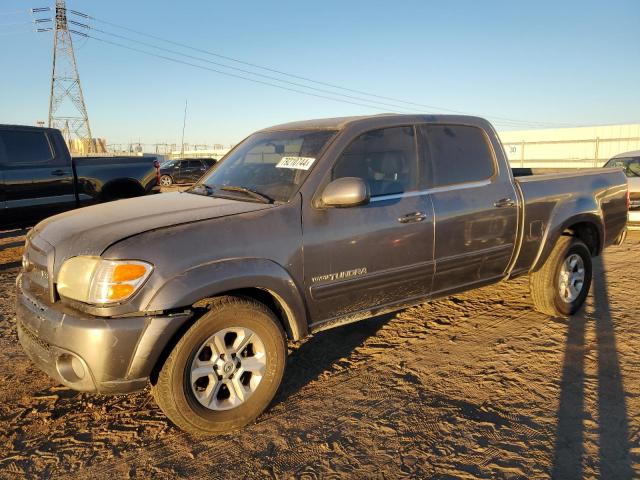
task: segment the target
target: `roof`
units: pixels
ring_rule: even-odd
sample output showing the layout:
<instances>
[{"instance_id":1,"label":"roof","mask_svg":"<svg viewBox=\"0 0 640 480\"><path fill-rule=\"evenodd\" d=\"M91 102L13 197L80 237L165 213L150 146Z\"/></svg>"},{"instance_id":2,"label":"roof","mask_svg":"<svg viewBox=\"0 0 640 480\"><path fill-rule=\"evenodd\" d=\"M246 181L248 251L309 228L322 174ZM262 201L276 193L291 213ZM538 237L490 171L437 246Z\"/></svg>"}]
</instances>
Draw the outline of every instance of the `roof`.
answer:
<instances>
[{"instance_id":1,"label":"roof","mask_svg":"<svg viewBox=\"0 0 640 480\"><path fill-rule=\"evenodd\" d=\"M55 130L55 129L48 127L44 127L28 125L16 125L4 124L0 124L0 129L4 130L15 129L21 129L29 130L42 131Z\"/></svg>"},{"instance_id":2,"label":"roof","mask_svg":"<svg viewBox=\"0 0 640 480\"><path fill-rule=\"evenodd\" d=\"M619 158L636 157L640 157L640 150L636 150L634 151L624 152L614 156L614 157L611 158Z\"/></svg>"},{"instance_id":3,"label":"roof","mask_svg":"<svg viewBox=\"0 0 640 480\"><path fill-rule=\"evenodd\" d=\"M473 120L475 124L479 120L478 117L455 115L412 114L377 114L379 115L358 116L327 118L299 121L281 124L269 127L262 130L263 131L290 130L318 129L341 130L349 126L360 124L373 123L382 119L387 119L391 121L405 120L409 122L421 121L432 122L449 122L456 123Z\"/></svg>"}]
</instances>

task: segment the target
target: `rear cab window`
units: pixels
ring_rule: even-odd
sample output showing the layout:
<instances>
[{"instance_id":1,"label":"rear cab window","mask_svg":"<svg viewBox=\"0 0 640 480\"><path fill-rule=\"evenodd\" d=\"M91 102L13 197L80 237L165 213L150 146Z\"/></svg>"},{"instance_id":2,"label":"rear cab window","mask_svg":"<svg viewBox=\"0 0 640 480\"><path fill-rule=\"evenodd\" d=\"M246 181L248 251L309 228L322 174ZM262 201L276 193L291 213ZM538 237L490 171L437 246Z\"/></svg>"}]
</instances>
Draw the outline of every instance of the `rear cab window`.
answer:
<instances>
[{"instance_id":1,"label":"rear cab window","mask_svg":"<svg viewBox=\"0 0 640 480\"><path fill-rule=\"evenodd\" d=\"M48 138L44 131L34 131L6 129L8 130L0 130L0 163L10 167L35 166L51 163L54 158L54 154Z\"/></svg>"},{"instance_id":2,"label":"rear cab window","mask_svg":"<svg viewBox=\"0 0 640 480\"><path fill-rule=\"evenodd\" d=\"M494 154L484 131L477 127L462 125L434 125L420 125L421 139L421 154L420 158L421 182L423 188L434 188L489 180L496 174L496 168Z\"/></svg>"}]
</instances>

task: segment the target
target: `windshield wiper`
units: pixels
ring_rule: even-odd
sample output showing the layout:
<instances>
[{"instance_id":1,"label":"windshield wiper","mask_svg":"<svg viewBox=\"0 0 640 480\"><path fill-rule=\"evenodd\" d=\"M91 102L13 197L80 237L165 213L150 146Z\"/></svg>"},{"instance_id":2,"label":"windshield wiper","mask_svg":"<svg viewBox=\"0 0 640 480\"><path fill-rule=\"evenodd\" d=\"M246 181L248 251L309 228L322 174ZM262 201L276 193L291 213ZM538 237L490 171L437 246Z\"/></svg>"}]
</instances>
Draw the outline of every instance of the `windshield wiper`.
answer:
<instances>
[{"instance_id":1,"label":"windshield wiper","mask_svg":"<svg viewBox=\"0 0 640 480\"><path fill-rule=\"evenodd\" d=\"M274 199L264 194L245 187L239 186L235 186L228 185L220 187L220 190L234 192L240 192L245 194L263 203L270 203L268 204L274 203Z\"/></svg>"},{"instance_id":2,"label":"windshield wiper","mask_svg":"<svg viewBox=\"0 0 640 480\"><path fill-rule=\"evenodd\" d=\"M206 192L206 195L211 195L214 191L213 187L203 183L204 184L201 184L195 185L190 188L186 190L186 192L199 194L195 192L197 191L195 190L204 188Z\"/></svg>"}]
</instances>

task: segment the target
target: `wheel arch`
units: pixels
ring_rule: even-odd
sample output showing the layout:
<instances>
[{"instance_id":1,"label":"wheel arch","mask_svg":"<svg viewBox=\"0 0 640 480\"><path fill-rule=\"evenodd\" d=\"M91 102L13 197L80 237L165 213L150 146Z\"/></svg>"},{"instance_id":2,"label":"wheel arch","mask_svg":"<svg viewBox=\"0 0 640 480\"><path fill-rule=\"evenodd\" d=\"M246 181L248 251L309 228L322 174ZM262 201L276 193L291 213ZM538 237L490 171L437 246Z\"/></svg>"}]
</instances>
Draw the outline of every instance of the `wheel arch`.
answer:
<instances>
[{"instance_id":1,"label":"wheel arch","mask_svg":"<svg viewBox=\"0 0 640 480\"><path fill-rule=\"evenodd\" d=\"M102 186L100 194L102 200L131 198L132 197L141 196L145 194L145 188L139 181L133 178L127 177L125 178L120 178L109 181Z\"/></svg>"},{"instance_id":2,"label":"wheel arch","mask_svg":"<svg viewBox=\"0 0 640 480\"><path fill-rule=\"evenodd\" d=\"M591 256L597 256L601 253L604 243L604 230L601 219L595 212L586 212L573 215L554 226L548 233L541 248L541 250L533 266L532 271L537 271L543 266L561 235L577 237L584 242L590 250Z\"/></svg>"},{"instance_id":3,"label":"wheel arch","mask_svg":"<svg viewBox=\"0 0 640 480\"><path fill-rule=\"evenodd\" d=\"M279 319L289 339L296 340L304 338L308 332L307 310L300 291L290 274L280 265L272 261L264 259L235 259L214 262L192 268L182 274L175 276L164 283L146 307L146 311L173 310L181 308L206 308L213 298L225 295L248 297L265 304Z\"/></svg>"}]
</instances>

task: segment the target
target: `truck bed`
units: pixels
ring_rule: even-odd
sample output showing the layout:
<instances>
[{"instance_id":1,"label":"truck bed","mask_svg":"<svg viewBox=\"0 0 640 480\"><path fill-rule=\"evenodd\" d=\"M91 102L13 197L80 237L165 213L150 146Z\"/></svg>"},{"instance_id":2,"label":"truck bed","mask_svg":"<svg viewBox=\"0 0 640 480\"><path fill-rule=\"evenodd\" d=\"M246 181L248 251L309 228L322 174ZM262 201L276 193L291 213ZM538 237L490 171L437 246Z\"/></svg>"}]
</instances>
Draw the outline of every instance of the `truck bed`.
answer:
<instances>
[{"instance_id":1,"label":"truck bed","mask_svg":"<svg viewBox=\"0 0 640 480\"><path fill-rule=\"evenodd\" d=\"M521 273L530 269L535 270L540 266L540 259L546 258L546 250L554 245L556 240L565 230L564 219L569 218L572 211L587 212L583 214L585 222L591 218L602 218L604 226L603 238L605 243L596 247L596 254L604 247L615 242L624 231L627 220L627 187L626 178L619 168L594 168L568 172L516 177L515 182L519 192L523 213L521 220L521 248L513 269L513 273Z\"/></svg>"}]
</instances>

